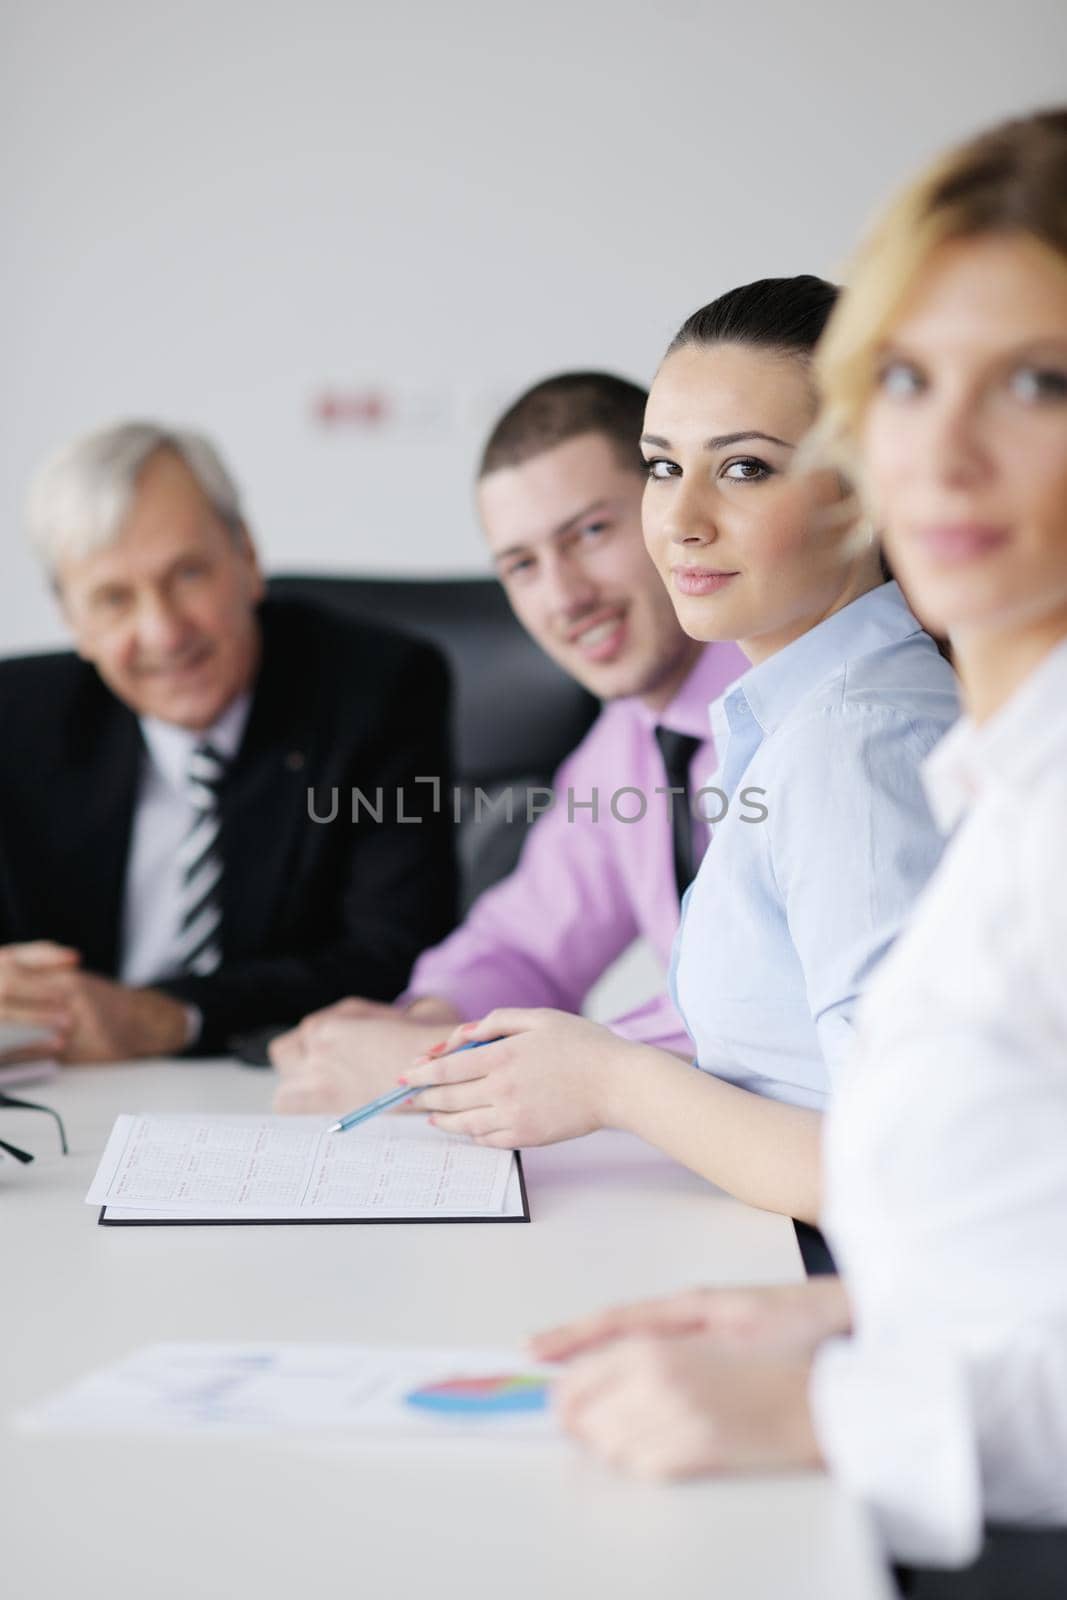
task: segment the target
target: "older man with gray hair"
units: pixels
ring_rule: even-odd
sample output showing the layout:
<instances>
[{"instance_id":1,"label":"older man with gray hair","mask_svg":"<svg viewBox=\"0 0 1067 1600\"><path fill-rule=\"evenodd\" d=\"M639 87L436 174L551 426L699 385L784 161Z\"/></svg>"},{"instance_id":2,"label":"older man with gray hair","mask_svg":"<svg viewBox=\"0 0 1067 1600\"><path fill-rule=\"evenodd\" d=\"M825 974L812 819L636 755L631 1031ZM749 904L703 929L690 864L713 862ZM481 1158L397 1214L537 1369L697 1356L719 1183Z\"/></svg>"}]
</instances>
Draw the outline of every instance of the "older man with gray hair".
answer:
<instances>
[{"instance_id":1,"label":"older man with gray hair","mask_svg":"<svg viewBox=\"0 0 1067 1600\"><path fill-rule=\"evenodd\" d=\"M264 579L233 480L211 442L197 433L131 421L76 440L42 468L29 494L29 527L73 637L77 652L0 662L0 1020L44 1029L37 1050L71 1062L223 1050L233 1035L262 1025L289 1023L357 986L386 1001L402 988L415 955L447 931L454 916L454 867L448 822L430 813L420 775L448 776L448 686L440 656L423 644L303 602L264 599ZM393 814L316 824L306 795L318 787L405 795Z\"/></svg>"}]
</instances>

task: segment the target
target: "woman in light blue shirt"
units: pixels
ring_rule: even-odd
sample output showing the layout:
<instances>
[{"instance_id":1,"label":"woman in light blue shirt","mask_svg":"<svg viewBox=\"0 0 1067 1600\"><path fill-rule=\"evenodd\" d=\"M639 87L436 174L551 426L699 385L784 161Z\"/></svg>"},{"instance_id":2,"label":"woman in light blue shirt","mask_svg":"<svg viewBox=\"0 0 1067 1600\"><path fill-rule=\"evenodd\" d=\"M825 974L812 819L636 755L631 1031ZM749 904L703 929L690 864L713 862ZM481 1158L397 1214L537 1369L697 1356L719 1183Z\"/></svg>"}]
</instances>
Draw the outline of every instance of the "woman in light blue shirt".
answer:
<instances>
[{"instance_id":1,"label":"woman in light blue shirt","mask_svg":"<svg viewBox=\"0 0 1067 1600\"><path fill-rule=\"evenodd\" d=\"M688 319L669 349L650 391L642 445L650 473L642 512L646 543L687 632L698 639L737 639L753 666L711 710L719 768L707 781L713 840L686 899L673 965L674 992L695 1043L700 1074L662 1050L626 1043L586 1020L543 1011L499 1011L455 1036L454 1042L508 1035L500 1044L415 1069L408 1081L438 1084L419 1100L440 1125L494 1144L542 1144L609 1125L634 1131L742 1199L807 1220L817 1217L820 1114L850 1039L854 1003L936 864L941 844L920 785L919 765L958 714L954 675L884 571L874 535L853 525L846 489L834 473L795 469L793 458L816 413L808 362L837 295L822 279L803 277L754 283L723 296Z\"/></svg>"},{"instance_id":2,"label":"woman in light blue shirt","mask_svg":"<svg viewBox=\"0 0 1067 1600\"><path fill-rule=\"evenodd\" d=\"M725 1079L779 1100L822 1109L835 1072L850 1054L853 1008L874 967L887 950L937 859L939 845L917 777L919 766L957 714L953 672L909 609L896 582L879 582L752 667L709 711L720 766L714 778L718 809L731 802L714 835L716 846L685 900L672 966L672 991L696 1045L698 1064ZM739 790L765 813L758 827L736 802Z\"/></svg>"}]
</instances>

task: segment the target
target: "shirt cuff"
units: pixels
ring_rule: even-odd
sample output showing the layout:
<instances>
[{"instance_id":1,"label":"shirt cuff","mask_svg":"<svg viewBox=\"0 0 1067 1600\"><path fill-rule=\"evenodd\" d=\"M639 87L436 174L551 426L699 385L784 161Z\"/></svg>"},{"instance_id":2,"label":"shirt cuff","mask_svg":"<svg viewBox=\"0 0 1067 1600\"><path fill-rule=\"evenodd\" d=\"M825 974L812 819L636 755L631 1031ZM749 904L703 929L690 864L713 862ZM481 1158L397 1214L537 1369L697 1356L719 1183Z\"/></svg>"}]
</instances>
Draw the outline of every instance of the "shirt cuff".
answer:
<instances>
[{"instance_id":1,"label":"shirt cuff","mask_svg":"<svg viewBox=\"0 0 1067 1600\"><path fill-rule=\"evenodd\" d=\"M391 1003L398 1015L404 1015L410 1012L412 1008L422 1001L433 1000L449 1005L455 1009L461 1021L477 1020L493 1007L486 1007L481 1011L469 1011L448 993L444 987L413 990L409 988L397 996Z\"/></svg>"},{"instance_id":2,"label":"shirt cuff","mask_svg":"<svg viewBox=\"0 0 1067 1600\"><path fill-rule=\"evenodd\" d=\"M618 1036L631 1042L651 1045L693 1060L694 1046L677 1013L664 993L651 998L639 1006L619 1016L607 1020L605 1025Z\"/></svg>"},{"instance_id":3,"label":"shirt cuff","mask_svg":"<svg viewBox=\"0 0 1067 1600\"><path fill-rule=\"evenodd\" d=\"M183 1007L186 1020L186 1035L183 1049L188 1050L197 1045L203 1030L203 1014L201 1008L195 1004L185 1003Z\"/></svg>"},{"instance_id":4,"label":"shirt cuff","mask_svg":"<svg viewBox=\"0 0 1067 1600\"><path fill-rule=\"evenodd\" d=\"M979 1455L965 1372L961 1362L931 1340L874 1341L861 1335L827 1341L816 1354L809 1395L814 1429L824 1460L843 1488L866 1504L892 1557L914 1564L952 1567L965 1565L977 1555L982 1541L982 1502Z\"/></svg>"}]
</instances>

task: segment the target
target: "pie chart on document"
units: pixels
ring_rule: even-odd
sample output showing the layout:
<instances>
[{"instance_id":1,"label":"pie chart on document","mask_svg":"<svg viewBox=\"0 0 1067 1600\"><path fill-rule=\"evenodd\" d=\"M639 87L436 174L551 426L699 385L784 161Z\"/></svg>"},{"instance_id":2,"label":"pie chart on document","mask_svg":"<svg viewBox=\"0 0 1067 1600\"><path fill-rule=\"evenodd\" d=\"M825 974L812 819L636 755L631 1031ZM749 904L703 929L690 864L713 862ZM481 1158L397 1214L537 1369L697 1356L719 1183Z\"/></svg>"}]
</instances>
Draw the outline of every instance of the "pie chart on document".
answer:
<instances>
[{"instance_id":1,"label":"pie chart on document","mask_svg":"<svg viewBox=\"0 0 1067 1600\"><path fill-rule=\"evenodd\" d=\"M538 1412L547 1409L549 1384L548 1377L519 1374L454 1377L422 1386L412 1391L405 1397L406 1403L421 1410L439 1414L471 1418Z\"/></svg>"}]
</instances>

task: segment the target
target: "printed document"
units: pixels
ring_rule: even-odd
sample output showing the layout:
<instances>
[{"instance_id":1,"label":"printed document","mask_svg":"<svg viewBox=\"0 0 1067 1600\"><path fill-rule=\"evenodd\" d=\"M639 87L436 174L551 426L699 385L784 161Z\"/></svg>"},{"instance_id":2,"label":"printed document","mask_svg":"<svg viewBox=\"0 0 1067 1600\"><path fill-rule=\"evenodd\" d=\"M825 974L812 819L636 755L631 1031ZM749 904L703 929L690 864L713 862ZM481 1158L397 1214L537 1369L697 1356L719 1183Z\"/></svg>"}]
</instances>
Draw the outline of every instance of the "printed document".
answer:
<instances>
[{"instance_id":1,"label":"printed document","mask_svg":"<svg viewBox=\"0 0 1067 1600\"><path fill-rule=\"evenodd\" d=\"M551 1368L526 1361L515 1349L391 1349L342 1344L243 1344L177 1343L150 1346L86 1377L18 1418L19 1426L34 1431L245 1434L252 1433L344 1433L408 1437L559 1438L550 1410Z\"/></svg>"},{"instance_id":2,"label":"printed document","mask_svg":"<svg viewBox=\"0 0 1067 1600\"><path fill-rule=\"evenodd\" d=\"M468 1139L433 1128L425 1117L412 1114L379 1117L346 1133L327 1133L329 1123L321 1117L144 1115L118 1117L86 1201L106 1208L105 1220L177 1221L395 1220L423 1218L495 1218L524 1215L514 1152L473 1145Z\"/></svg>"}]
</instances>

